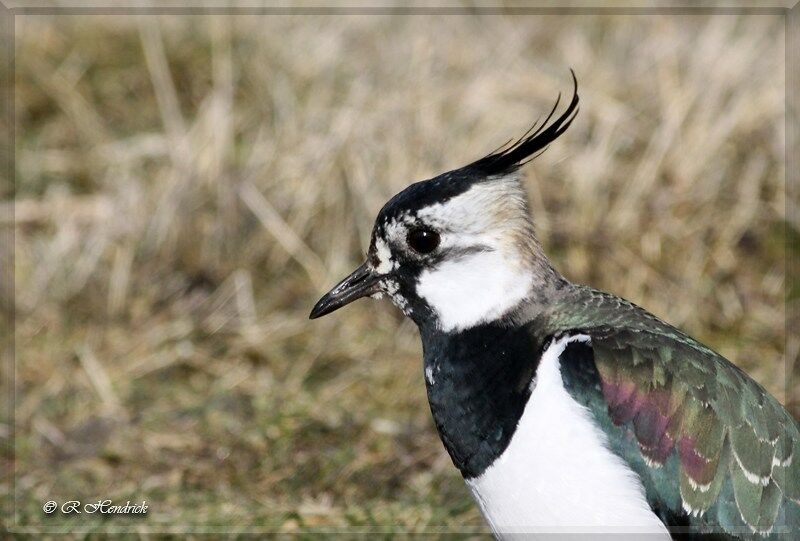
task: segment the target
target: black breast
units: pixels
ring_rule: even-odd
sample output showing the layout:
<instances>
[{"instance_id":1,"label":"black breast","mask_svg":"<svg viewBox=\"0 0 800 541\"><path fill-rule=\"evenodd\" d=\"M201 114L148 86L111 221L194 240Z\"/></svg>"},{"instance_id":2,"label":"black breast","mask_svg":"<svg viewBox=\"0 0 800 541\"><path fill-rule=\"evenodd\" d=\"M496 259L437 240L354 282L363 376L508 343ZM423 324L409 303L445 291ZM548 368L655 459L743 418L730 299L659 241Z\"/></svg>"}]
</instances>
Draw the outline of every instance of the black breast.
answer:
<instances>
[{"instance_id":1,"label":"black breast","mask_svg":"<svg viewBox=\"0 0 800 541\"><path fill-rule=\"evenodd\" d=\"M427 391L432 414L441 438L455 465L465 478L477 477L501 455L511 441L531 392L531 385L542 351L542 344L538 343L524 327L507 327L495 323L481 326L455 334L422 333Z\"/></svg>"}]
</instances>

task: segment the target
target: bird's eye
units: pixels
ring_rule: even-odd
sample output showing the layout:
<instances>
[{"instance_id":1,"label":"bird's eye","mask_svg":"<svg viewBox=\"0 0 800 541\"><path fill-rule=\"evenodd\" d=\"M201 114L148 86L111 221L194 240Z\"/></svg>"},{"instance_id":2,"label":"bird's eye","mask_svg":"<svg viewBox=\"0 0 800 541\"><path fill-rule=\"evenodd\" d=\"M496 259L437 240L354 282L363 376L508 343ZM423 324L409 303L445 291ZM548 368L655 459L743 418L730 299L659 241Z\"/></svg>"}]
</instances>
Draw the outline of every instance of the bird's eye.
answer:
<instances>
[{"instance_id":1,"label":"bird's eye","mask_svg":"<svg viewBox=\"0 0 800 541\"><path fill-rule=\"evenodd\" d=\"M407 237L407 243L412 249L421 254L428 254L436 250L440 243L440 235L436 232L428 228L422 227L417 227L409 230Z\"/></svg>"}]
</instances>

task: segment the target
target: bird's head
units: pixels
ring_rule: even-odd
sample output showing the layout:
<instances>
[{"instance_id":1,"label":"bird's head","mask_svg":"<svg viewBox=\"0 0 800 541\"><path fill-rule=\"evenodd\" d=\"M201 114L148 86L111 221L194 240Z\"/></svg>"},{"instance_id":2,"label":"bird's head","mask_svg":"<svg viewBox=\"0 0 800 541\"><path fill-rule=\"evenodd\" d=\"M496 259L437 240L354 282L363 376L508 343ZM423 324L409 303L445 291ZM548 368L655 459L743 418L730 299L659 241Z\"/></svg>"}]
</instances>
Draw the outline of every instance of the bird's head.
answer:
<instances>
[{"instance_id":1,"label":"bird's head","mask_svg":"<svg viewBox=\"0 0 800 541\"><path fill-rule=\"evenodd\" d=\"M388 295L395 305L420 326L444 332L457 332L482 323L503 318L537 292L556 286L560 278L547 261L535 236L525 193L517 170L567 129L578 111L577 81L573 96L565 112L550 123L559 101L544 121L516 141L464 167L409 186L386 203L376 218L366 261L318 301L310 315L312 319L325 315L361 297Z\"/></svg>"}]
</instances>

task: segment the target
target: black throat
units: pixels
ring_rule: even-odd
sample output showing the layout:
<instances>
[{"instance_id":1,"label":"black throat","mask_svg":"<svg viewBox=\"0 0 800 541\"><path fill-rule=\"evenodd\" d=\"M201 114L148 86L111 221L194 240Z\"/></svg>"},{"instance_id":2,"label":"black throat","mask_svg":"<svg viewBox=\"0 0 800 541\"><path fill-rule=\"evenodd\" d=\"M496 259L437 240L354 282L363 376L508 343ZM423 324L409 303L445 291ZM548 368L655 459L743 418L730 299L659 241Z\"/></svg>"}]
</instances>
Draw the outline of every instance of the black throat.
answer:
<instances>
[{"instance_id":1,"label":"black throat","mask_svg":"<svg viewBox=\"0 0 800 541\"><path fill-rule=\"evenodd\" d=\"M425 378L429 402L435 423L441 438L455 465L466 479L477 477L504 452L514 434L531 392L531 383L536 371L543 348L525 326L504 326L497 323L489 323L457 333L448 334L421 328L424 358Z\"/></svg>"}]
</instances>

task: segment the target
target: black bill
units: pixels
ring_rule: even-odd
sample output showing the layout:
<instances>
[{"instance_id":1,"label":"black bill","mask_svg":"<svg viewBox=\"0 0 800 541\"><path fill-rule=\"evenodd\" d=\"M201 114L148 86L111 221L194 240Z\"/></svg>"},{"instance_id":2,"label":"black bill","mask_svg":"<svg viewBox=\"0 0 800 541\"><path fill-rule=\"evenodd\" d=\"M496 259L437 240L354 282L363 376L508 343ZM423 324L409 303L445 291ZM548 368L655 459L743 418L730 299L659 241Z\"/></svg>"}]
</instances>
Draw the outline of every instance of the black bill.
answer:
<instances>
[{"instance_id":1,"label":"black bill","mask_svg":"<svg viewBox=\"0 0 800 541\"><path fill-rule=\"evenodd\" d=\"M315 319L330 313L359 298L380 292L380 280L383 276L373 271L365 262L320 299L313 308L308 319Z\"/></svg>"}]
</instances>

